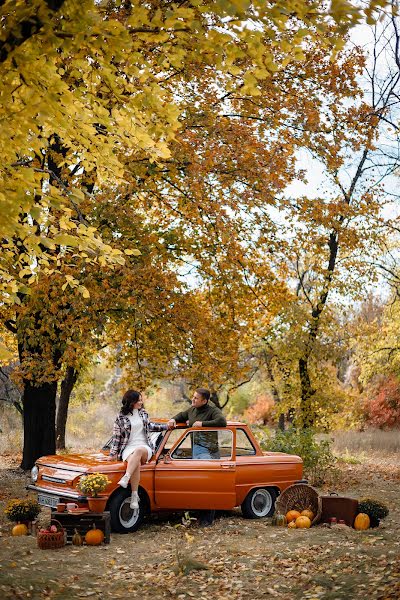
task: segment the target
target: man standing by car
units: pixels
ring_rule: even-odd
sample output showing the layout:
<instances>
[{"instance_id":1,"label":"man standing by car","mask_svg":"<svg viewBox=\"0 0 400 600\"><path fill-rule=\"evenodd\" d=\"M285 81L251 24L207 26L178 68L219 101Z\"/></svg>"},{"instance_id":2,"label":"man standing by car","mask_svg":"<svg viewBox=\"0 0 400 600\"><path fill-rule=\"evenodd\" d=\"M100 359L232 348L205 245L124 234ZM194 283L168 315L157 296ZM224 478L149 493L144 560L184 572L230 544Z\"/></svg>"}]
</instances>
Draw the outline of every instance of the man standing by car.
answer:
<instances>
[{"instance_id":1,"label":"man standing by car","mask_svg":"<svg viewBox=\"0 0 400 600\"><path fill-rule=\"evenodd\" d=\"M192 427L225 427L227 423L225 418L219 408L209 405L210 391L204 388L197 388L194 393L191 405L188 409L179 413L167 422L169 427L175 427L177 422L183 422ZM203 432L199 431L193 434L192 459L220 459L218 444L218 432L207 431ZM200 524L206 526L213 524L215 514L215 510L200 511Z\"/></svg>"},{"instance_id":2,"label":"man standing by car","mask_svg":"<svg viewBox=\"0 0 400 600\"><path fill-rule=\"evenodd\" d=\"M194 393L191 406L185 411L180 412L168 421L168 426L175 427L177 422L183 422L192 427L226 427L226 419L218 407L209 405L210 391L204 388L197 388ZM217 432L199 432L194 435L193 444L193 450L192 459L202 459L219 458L218 441L218 436Z\"/></svg>"}]
</instances>

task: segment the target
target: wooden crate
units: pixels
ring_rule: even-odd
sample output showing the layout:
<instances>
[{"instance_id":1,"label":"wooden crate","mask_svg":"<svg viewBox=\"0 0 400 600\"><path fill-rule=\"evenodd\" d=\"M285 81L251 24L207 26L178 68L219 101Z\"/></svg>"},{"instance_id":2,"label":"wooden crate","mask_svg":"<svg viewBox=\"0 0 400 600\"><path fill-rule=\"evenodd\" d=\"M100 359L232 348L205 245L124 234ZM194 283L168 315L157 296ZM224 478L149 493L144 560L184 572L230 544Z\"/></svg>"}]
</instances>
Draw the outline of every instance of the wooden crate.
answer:
<instances>
[{"instance_id":1,"label":"wooden crate","mask_svg":"<svg viewBox=\"0 0 400 600\"><path fill-rule=\"evenodd\" d=\"M83 536L92 528L93 524L104 533L104 543L110 543L111 526L110 521L110 513L108 512L98 513L88 512L80 514L75 514L66 512L62 513L56 512L58 513L54 513L57 519L62 525L66 531L67 535L67 543L71 543L73 534L75 529Z\"/></svg>"}]
</instances>

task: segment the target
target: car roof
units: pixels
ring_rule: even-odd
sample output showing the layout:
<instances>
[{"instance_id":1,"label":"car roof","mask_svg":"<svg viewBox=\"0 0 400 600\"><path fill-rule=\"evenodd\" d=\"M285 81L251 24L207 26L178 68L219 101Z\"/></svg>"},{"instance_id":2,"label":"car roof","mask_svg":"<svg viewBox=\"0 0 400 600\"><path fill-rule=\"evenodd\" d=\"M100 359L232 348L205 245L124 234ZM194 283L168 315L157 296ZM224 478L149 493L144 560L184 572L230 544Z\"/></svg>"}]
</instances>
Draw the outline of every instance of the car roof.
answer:
<instances>
[{"instance_id":1,"label":"car roof","mask_svg":"<svg viewBox=\"0 0 400 600\"><path fill-rule=\"evenodd\" d=\"M227 421L227 426L230 427L230 426L237 427L242 426L240 427L247 426L247 424L246 423L238 421ZM152 422L153 421L157 423L167 423L169 419L165 418L152 418ZM188 427L182 423L177 425L179 427Z\"/></svg>"}]
</instances>

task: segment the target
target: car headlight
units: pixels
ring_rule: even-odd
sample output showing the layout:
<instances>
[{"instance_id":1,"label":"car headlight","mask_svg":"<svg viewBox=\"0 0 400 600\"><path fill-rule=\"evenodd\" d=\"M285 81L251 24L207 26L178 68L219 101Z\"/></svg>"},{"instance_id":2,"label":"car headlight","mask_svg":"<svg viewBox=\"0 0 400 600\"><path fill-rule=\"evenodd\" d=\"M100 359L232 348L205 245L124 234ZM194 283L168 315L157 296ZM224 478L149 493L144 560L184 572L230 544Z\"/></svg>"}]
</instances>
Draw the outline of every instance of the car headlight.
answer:
<instances>
[{"instance_id":1,"label":"car headlight","mask_svg":"<svg viewBox=\"0 0 400 600\"><path fill-rule=\"evenodd\" d=\"M33 483L37 482L39 470L37 466L35 465L31 470L31 478Z\"/></svg>"}]
</instances>

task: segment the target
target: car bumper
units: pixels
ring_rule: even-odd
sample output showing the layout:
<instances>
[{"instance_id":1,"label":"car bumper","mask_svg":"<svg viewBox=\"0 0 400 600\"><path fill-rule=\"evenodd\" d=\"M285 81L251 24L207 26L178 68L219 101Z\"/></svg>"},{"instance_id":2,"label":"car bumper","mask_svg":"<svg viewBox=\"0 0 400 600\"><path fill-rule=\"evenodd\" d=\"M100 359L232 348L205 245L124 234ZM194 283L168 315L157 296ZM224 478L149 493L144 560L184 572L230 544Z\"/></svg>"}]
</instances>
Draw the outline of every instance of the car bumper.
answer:
<instances>
[{"instance_id":1,"label":"car bumper","mask_svg":"<svg viewBox=\"0 0 400 600\"><path fill-rule=\"evenodd\" d=\"M48 488L44 488L37 486L33 484L26 485L27 490L33 491L37 493L44 494L51 496L57 497L61 499L72 499L76 502L84 503L88 501L86 496L82 496L72 492L57 490L49 490Z\"/></svg>"}]
</instances>

